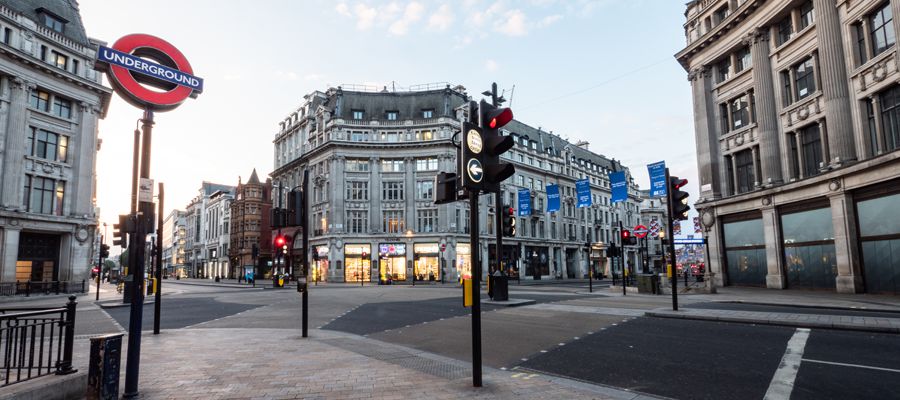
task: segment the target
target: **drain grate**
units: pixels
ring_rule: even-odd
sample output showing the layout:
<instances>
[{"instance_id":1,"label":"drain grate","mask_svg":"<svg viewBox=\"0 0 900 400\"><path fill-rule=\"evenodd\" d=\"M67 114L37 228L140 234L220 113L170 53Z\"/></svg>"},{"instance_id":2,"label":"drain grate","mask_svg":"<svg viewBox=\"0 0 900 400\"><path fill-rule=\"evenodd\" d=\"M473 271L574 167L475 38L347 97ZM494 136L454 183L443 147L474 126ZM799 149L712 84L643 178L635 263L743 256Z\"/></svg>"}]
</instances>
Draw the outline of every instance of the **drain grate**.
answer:
<instances>
[{"instance_id":1,"label":"drain grate","mask_svg":"<svg viewBox=\"0 0 900 400\"><path fill-rule=\"evenodd\" d=\"M371 358L435 376L453 380L463 378L469 375L469 369L443 361L417 355L402 349L390 346L381 345L375 342L345 338L335 338L322 341L336 347Z\"/></svg>"}]
</instances>

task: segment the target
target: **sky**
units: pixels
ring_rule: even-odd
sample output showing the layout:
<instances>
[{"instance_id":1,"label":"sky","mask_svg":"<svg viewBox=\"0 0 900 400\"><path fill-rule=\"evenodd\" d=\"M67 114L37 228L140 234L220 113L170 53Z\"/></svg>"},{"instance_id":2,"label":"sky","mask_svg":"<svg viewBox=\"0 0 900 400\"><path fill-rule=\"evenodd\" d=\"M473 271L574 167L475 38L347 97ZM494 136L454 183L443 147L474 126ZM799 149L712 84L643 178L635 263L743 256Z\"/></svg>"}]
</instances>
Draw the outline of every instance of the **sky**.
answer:
<instances>
[{"instance_id":1,"label":"sky","mask_svg":"<svg viewBox=\"0 0 900 400\"><path fill-rule=\"evenodd\" d=\"M148 33L165 39L187 56L196 76L204 78L204 92L172 111L155 114L150 177L165 184L165 212L186 207L204 181L234 185L256 168L262 180L273 170L273 141L279 122L300 105L304 94L344 84L361 84L407 88L413 85L440 82L463 85L475 99L495 81L506 96L517 120L574 141L587 140L592 151L623 161L643 190L650 186L646 165L664 159L673 174L687 179L694 201L698 192L690 85L685 71L672 56L684 47L684 2L667 0L415 0L411 1L239 0L79 0L81 14L88 36L110 43L129 33ZM101 149L98 156L98 201L102 221L112 225L129 207L133 131L142 112L114 95L105 119L100 122Z\"/></svg>"}]
</instances>

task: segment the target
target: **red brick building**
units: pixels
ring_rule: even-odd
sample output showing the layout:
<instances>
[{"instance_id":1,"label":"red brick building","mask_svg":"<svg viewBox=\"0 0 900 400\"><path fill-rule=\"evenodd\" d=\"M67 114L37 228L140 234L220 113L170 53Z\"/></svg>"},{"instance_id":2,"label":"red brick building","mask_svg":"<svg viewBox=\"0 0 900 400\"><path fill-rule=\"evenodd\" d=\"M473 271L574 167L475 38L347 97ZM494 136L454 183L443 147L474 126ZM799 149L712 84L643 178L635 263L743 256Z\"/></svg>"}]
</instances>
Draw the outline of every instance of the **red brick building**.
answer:
<instances>
[{"instance_id":1,"label":"red brick building","mask_svg":"<svg viewBox=\"0 0 900 400\"><path fill-rule=\"evenodd\" d=\"M267 179L265 183L261 183L254 168L249 180L243 184L240 179L236 191L236 198L231 207L231 223L229 258L231 262L231 268L234 274L244 276L249 272L254 271L256 277L265 277L269 272L272 258L270 220L272 179Z\"/></svg>"}]
</instances>

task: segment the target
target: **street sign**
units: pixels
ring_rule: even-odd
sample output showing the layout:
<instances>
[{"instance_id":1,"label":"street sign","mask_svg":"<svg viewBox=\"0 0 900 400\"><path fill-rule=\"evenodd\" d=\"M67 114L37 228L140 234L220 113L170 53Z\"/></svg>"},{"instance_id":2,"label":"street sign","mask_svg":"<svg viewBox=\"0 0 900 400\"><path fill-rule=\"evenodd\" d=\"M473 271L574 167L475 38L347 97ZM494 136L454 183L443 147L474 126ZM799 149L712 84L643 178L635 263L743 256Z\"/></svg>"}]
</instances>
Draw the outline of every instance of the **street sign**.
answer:
<instances>
[{"instance_id":1,"label":"street sign","mask_svg":"<svg viewBox=\"0 0 900 400\"><path fill-rule=\"evenodd\" d=\"M481 164L479 160L474 158L469 160L468 164L466 169L468 176L472 182L479 183L483 178L483 169Z\"/></svg>"},{"instance_id":2,"label":"street sign","mask_svg":"<svg viewBox=\"0 0 900 400\"><path fill-rule=\"evenodd\" d=\"M682 238L677 238L675 239L674 240L674 244L679 245L689 245L705 244L705 239L703 238L692 238L688 239Z\"/></svg>"},{"instance_id":3,"label":"street sign","mask_svg":"<svg viewBox=\"0 0 900 400\"><path fill-rule=\"evenodd\" d=\"M632 231L634 235L635 236L639 238L645 238L648 234L650 232L648 228L646 226L639 224Z\"/></svg>"},{"instance_id":4,"label":"street sign","mask_svg":"<svg viewBox=\"0 0 900 400\"><path fill-rule=\"evenodd\" d=\"M616 172L610 172L608 175L610 181L611 193L611 197L610 201L614 203L628 200L627 199L627 184L624 171L620 171Z\"/></svg>"},{"instance_id":5,"label":"street sign","mask_svg":"<svg viewBox=\"0 0 900 400\"><path fill-rule=\"evenodd\" d=\"M665 161L662 161L647 165L650 178L650 197L662 197L666 196Z\"/></svg>"}]
</instances>

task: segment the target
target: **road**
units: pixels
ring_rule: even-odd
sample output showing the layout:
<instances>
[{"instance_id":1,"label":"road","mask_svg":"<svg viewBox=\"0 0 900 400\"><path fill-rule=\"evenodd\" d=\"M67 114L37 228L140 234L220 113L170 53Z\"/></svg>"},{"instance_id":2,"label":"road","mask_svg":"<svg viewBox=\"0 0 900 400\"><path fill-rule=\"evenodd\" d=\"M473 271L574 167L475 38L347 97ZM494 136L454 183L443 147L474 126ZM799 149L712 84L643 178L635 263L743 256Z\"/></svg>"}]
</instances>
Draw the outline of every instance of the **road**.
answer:
<instances>
[{"instance_id":1,"label":"road","mask_svg":"<svg viewBox=\"0 0 900 400\"><path fill-rule=\"evenodd\" d=\"M897 335L817 329L806 331L787 327L643 317L643 311L666 306L668 299L663 296L606 296L601 293L588 294L584 285L512 286L509 297L534 300L534 305L517 307L483 306L483 360L484 366L527 373L542 373L654 395L682 399L760 399L780 388L774 376L788 377L794 384L787 389L791 399L887 398L900 393L900 339ZM470 310L461 306L460 290L456 285L376 286L359 287L328 284L310 288L310 329L313 336L317 329L343 332L466 361L471 359ZM292 289L211 287L167 281L169 293L162 297L162 329L233 328L275 328L299 332L300 296ZM77 335L84 335L128 328L128 307L79 311ZM897 316L891 313L765 306L750 304L693 302L685 298L683 307L846 315ZM143 330L152 329L153 305L145 305Z\"/></svg>"}]
</instances>

